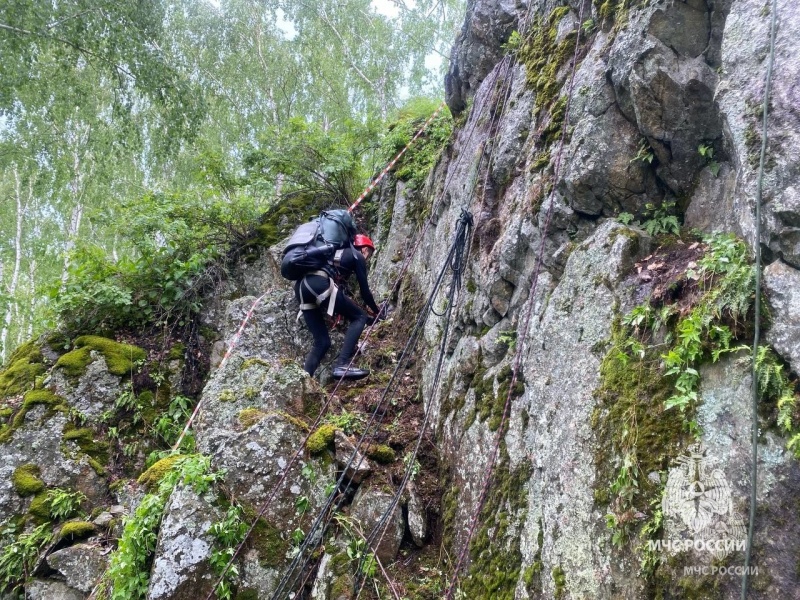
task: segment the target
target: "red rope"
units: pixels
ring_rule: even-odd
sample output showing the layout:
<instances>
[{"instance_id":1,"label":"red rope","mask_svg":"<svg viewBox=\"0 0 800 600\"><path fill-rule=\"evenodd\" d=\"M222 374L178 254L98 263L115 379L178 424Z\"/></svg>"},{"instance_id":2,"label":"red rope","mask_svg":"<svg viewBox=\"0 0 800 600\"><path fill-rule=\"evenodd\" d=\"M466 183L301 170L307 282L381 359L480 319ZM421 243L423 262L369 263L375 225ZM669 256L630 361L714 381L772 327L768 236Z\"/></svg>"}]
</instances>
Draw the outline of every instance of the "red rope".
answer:
<instances>
[{"instance_id":1,"label":"red rope","mask_svg":"<svg viewBox=\"0 0 800 600\"><path fill-rule=\"evenodd\" d=\"M348 211L351 212L369 195L377 185L396 164L409 148L422 134L433 121L445 106L445 100L438 107L402 150L395 156L383 170L367 187L351 206L349 207Z\"/></svg>"}]
</instances>

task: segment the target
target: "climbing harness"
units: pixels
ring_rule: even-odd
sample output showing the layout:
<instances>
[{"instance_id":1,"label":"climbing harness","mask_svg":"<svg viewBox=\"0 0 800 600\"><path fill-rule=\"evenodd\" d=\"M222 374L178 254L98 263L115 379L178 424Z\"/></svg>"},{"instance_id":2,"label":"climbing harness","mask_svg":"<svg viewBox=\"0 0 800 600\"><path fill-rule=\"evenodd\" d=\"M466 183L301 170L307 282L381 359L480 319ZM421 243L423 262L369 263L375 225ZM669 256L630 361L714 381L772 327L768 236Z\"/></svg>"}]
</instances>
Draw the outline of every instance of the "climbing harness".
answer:
<instances>
[{"instance_id":1,"label":"climbing harness","mask_svg":"<svg viewBox=\"0 0 800 600\"><path fill-rule=\"evenodd\" d=\"M298 289L300 300L299 310L297 316L298 322L304 310L313 310L319 307L321 308L324 301L329 298L326 314L332 317L339 288L334 282L333 278L325 271L321 270L311 272L302 279ZM308 276L319 276L327 279L329 283L328 288L323 292L317 295L307 282ZM304 287L312 296L314 302L307 302L304 293ZM342 251L336 251L340 258Z\"/></svg>"},{"instance_id":2,"label":"climbing harness","mask_svg":"<svg viewBox=\"0 0 800 600\"><path fill-rule=\"evenodd\" d=\"M755 279L754 334L752 364L752 391L751 414L752 422L751 491L749 520L745 558L745 565L742 578L741 600L746 600L748 594L749 576L757 503L758 463L758 382L757 359L760 336L760 322L761 272L762 261L761 250L761 208L768 133L768 119L770 88L775 51L778 9L776 0L772 0L772 15L770 37L770 49L766 77L763 104L762 137L755 208Z\"/></svg>"}]
</instances>

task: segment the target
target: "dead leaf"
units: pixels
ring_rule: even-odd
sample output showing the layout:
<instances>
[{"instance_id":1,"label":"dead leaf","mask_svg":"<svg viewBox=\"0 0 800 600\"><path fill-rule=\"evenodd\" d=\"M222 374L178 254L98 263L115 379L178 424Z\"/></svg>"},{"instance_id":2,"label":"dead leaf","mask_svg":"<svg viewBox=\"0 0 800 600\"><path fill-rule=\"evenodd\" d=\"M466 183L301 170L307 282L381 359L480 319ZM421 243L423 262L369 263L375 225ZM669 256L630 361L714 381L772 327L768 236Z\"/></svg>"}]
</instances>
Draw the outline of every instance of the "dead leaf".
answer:
<instances>
[{"instance_id":1,"label":"dead leaf","mask_svg":"<svg viewBox=\"0 0 800 600\"><path fill-rule=\"evenodd\" d=\"M699 245L699 242L695 242L689 246L688 249L688 250L692 250L696 249Z\"/></svg>"}]
</instances>

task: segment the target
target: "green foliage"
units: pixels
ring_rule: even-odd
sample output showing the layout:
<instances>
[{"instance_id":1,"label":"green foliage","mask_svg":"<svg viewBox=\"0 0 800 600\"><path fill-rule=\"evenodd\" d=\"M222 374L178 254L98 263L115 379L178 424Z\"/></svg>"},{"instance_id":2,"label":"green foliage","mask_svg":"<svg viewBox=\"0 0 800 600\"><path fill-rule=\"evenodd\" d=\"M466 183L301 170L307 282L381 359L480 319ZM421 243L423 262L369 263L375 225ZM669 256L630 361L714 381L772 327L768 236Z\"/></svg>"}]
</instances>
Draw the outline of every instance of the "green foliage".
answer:
<instances>
[{"instance_id":1,"label":"green foliage","mask_svg":"<svg viewBox=\"0 0 800 600\"><path fill-rule=\"evenodd\" d=\"M758 380L759 392L762 405L774 406L776 413L776 422L781 432L788 436L787 446L800 460L800 414L798 410L798 392L795 383L788 378L787 370L773 351L768 346L761 346L758 350L755 364Z\"/></svg>"},{"instance_id":2,"label":"green foliage","mask_svg":"<svg viewBox=\"0 0 800 600\"><path fill-rule=\"evenodd\" d=\"M712 145L704 144L700 144L698 147L698 152L701 157L705 158L709 168L713 175L717 178L720 168L719 163L713 159L714 155L714 149Z\"/></svg>"},{"instance_id":3,"label":"green foliage","mask_svg":"<svg viewBox=\"0 0 800 600\"><path fill-rule=\"evenodd\" d=\"M153 427L155 431L169 447L176 442L188 419L193 409L193 401L189 398L182 395L176 395L170 399L169 404L165 409L162 409L160 413L153 423Z\"/></svg>"},{"instance_id":4,"label":"green foliage","mask_svg":"<svg viewBox=\"0 0 800 600\"><path fill-rule=\"evenodd\" d=\"M396 178L406 182L413 189L420 189L428 175L438 160L449 141L453 130L453 118L446 106L427 127L427 128L400 159L396 165L394 173ZM399 111L395 121L389 124L387 133L381 142L381 152L383 160L387 162L393 158L412 140L414 136L438 107L438 102L425 98L416 98L407 102Z\"/></svg>"},{"instance_id":5,"label":"green foliage","mask_svg":"<svg viewBox=\"0 0 800 600\"><path fill-rule=\"evenodd\" d=\"M146 357L146 352L142 349L128 344L120 343L110 339L97 336L87 335L78 337L74 343L75 349L61 356L56 363L56 367L62 369L66 375L73 378L81 376L85 372L86 368L93 360L90 352L94 351L102 355L106 361L109 372L119 376L131 375L136 362L143 361Z\"/></svg>"},{"instance_id":6,"label":"green foliage","mask_svg":"<svg viewBox=\"0 0 800 600\"><path fill-rule=\"evenodd\" d=\"M523 38L517 30L513 30L509 38L501 47L505 53L510 54L515 54L522 48L523 42Z\"/></svg>"},{"instance_id":7,"label":"green foliage","mask_svg":"<svg viewBox=\"0 0 800 600\"><path fill-rule=\"evenodd\" d=\"M18 495L23 497L35 495L45 489L45 484L40 478L41 470L38 465L32 464L23 464L15 469L11 479L14 490Z\"/></svg>"},{"instance_id":8,"label":"green foliage","mask_svg":"<svg viewBox=\"0 0 800 600\"><path fill-rule=\"evenodd\" d=\"M30 576L42 550L52 539L52 528L50 523L45 523L26 533L21 533L8 543L4 543L0 555L0 592L11 594L19 591ZM14 534L16 529L7 522L2 527L3 537L11 537L7 534Z\"/></svg>"},{"instance_id":9,"label":"green foliage","mask_svg":"<svg viewBox=\"0 0 800 600\"><path fill-rule=\"evenodd\" d=\"M404 455L403 460L404 469L410 472L409 478L411 482L418 476L421 471L421 465L419 461L413 458L413 454L412 453L408 453ZM412 458L414 463L412 465Z\"/></svg>"},{"instance_id":10,"label":"green foliage","mask_svg":"<svg viewBox=\"0 0 800 600\"><path fill-rule=\"evenodd\" d=\"M150 569L152 558L158 539L158 532L166 503L176 485L191 486L196 493L201 494L206 493L221 474L210 471L210 460L202 455L177 456L163 473L154 490L144 496L132 517L126 519L122 536L119 541L117 550L112 554L104 579L107 591L106 600L139 600L146 598L149 585Z\"/></svg>"},{"instance_id":11,"label":"green foliage","mask_svg":"<svg viewBox=\"0 0 800 600\"><path fill-rule=\"evenodd\" d=\"M754 289L754 270L748 262L746 246L731 236L713 235L705 239L705 254L685 274L689 289L690 306L642 304L614 323L610 347L601 364L601 385L596 391L599 404L592 418L594 428L600 441L595 459L602 482L595 491L596 502L610 505L605 521L612 530L612 542L621 547L636 535L644 542L656 535L661 526L660 499L663 494L663 484L649 480L647 474L663 472L685 444L699 433L694 416L699 399L700 365L705 362L716 362L722 355L746 348L735 343L746 332L742 322L752 305ZM642 544L637 547L643 574L651 574L657 566L657 557ZM636 513L648 515L644 521L636 518Z\"/></svg>"},{"instance_id":12,"label":"green foliage","mask_svg":"<svg viewBox=\"0 0 800 600\"><path fill-rule=\"evenodd\" d=\"M300 199L302 204L314 204L320 208L345 207L352 203L368 180L369 175L364 163L370 149L370 141L378 133L371 122L365 125L349 121L333 130L329 130L299 117L295 117L262 133L260 148L250 153L245 159L244 163L249 180L255 185L276 185L281 182L282 203L294 199ZM294 225L307 219L294 220Z\"/></svg>"},{"instance_id":13,"label":"green foliage","mask_svg":"<svg viewBox=\"0 0 800 600\"><path fill-rule=\"evenodd\" d=\"M212 524L209 532L214 539L213 549L209 561L214 571L218 577L222 575L237 547L243 540L248 530L248 526L243 517L243 511L241 507L231 503L222 519ZM238 578L238 567L233 563L226 571L223 579L217 584L216 593L219 600L229 600L232 596L232 590L233 582Z\"/></svg>"},{"instance_id":14,"label":"green foliage","mask_svg":"<svg viewBox=\"0 0 800 600\"><path fill-rule=\"evenodd\" d=\"M668 234L676 235L680 233L680 223L677 216L674 213L677 205L673 202L665 202L658 206L651 203L646 204L642 222L633 219L636 217L631 213L623 212L617 216L617 220L626 225L632 224L643 228L652 236L656 236Z\"/></svg>"},{"instance_id":15,"label":"green foliage","mask_svg":"<svg viewBox=\"0 0 800 600\"><path fill-rule=\"evenodd\" d=\"M635 162L640 161L644 163L651 164L655 156L654 152L647 139L642 139L639 146L637 150L637 154L630 160L631 163Z\"/></svg>"},{"instance_id":16,"label":"green foliage","mask_svg":"<svg viewBox=\"0 0 800 600\"><path fill-rule=\"evenodd\" d=\"M736 327L745 316L753 300L755 286L754 271L748 261L746 245L732 236L715 235L707 238L708 250L698 262L697 276L705 289L700 300L689 314L678 321L675 327L675 342L663 356L667 375L677 375L675 382L676 393L666 401L666 408L678 407L683 411L688 406L696 402L699 377L696 367L704 357L710 355L712 362L716 362L722 354L739 351L747 346L733 345L736 336L730 326Z\"/></svg>"},{"instance_id":17,"label":"green foliage","mask_svg":"<svg viewBox=\"0 0 800 600\"><path fill-rule=\"evenodd\" d=\"M198 312L203 292L219 275L221 261L233 247L245 245L258 221L261 212L251 197L239 194L226 197L200 195L191 193L146 194L118 207L109 228L115 229L131 246L126 258L119 260L91 241L83 241L73 252L66 284L51 291L55 309L65 326L72 331L102 328L116 329L158 323L181 323Z\"/></svg>"},{"instance_id":18,"label":"green foliage","mask_svg":"<svg viewBox=\"0 0 800 600\"><path fill-rule=\"evenodd\" d=\"M342 430L345 434L350 435L355 432L360 431L363 426L364 417L358 413L354 413L344 410L338 414L332 414L325 417L325 423L332 425L337 429Z\"/></svg>"},{"instance_id":19,"label":"green foliage","mask_svg":"<svg viewBox=\"0 0 800 600\"><path fill-rule=\"evenodd\" d=\"M175 466L186 457L179 454L172 454L158 461L140 475L137 481L141 484L151 488L158 486L165 476L170 473Z\"/></svg>"},{"instance_id":20,"label":"green foliage","mask_svg":"<svg viewBox=\"0 0 800 600\"><path fill-rule=\"evenodd\" d=\"M50 517L55 521L62 521L76 515L80 510L81 504L87 501L87 497L80 491L73 492L60 488L55 488L47 491L47 502L49 506Z\"/></svg>"}]
</instances>

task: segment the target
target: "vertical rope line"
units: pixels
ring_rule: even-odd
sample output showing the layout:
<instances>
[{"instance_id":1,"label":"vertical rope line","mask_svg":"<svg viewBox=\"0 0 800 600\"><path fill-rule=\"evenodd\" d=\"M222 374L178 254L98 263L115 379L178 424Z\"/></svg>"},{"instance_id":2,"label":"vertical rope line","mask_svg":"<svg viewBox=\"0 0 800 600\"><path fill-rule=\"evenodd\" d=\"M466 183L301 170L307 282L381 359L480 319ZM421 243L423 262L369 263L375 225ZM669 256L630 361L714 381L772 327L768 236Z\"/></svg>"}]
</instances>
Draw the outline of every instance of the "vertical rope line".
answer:
<instances>
[{"instance_id":1,"label":"vertical rope line","mask_svg":"<svg viewBox=\"0 0 800 600\"><path fill-rule=\"evenodd\" d=\"M742 578L741 599L746 600L748 595L749 577L749 570L751 562L757 502L758 464L758 394L759 390L757 366L757 358L760 335L761 268L762 264L761 247L761 210L764 174L768 135L768 119L770 88L774 60L777 25L777 0L772 0L772 13L770 39L770 49L766 77L763 104L762 137L755 207L755 294L754 317L755 321L754 332L752 366L752 392L751 415L752 420L751 491L749 521L745 559L745 566Z\"/></svg>"}]
</instances>

